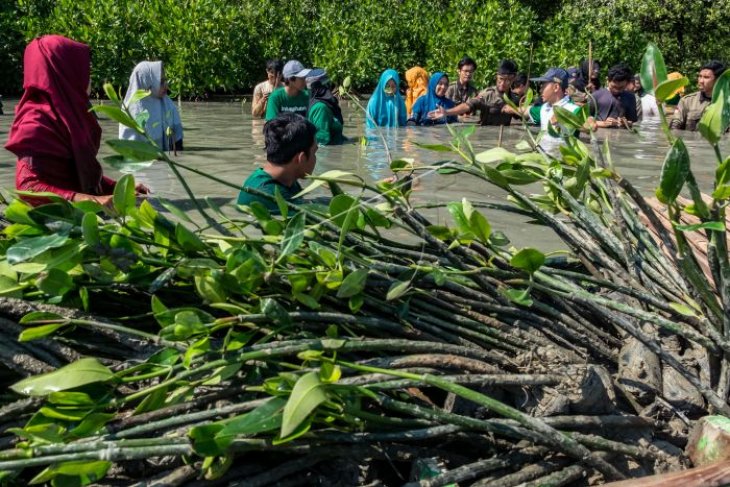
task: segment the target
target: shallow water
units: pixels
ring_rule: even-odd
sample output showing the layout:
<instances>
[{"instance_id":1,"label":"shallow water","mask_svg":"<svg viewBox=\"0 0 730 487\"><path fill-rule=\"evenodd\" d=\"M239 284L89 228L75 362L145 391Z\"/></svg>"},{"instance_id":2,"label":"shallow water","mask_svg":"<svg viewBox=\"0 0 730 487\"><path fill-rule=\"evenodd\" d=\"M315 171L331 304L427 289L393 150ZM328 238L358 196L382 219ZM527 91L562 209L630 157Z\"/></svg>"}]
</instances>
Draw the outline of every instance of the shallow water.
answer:
<instances>
[{"instance_id":1,"label":"shallow water","mask_svg":"<svg viewBox=\"0 0 730 487\"><path fill-rule=\"evenodd\" d=\"M202 103L183 103L181 115L185 128L185 150L175 158L180 162L239 185L258 166L264 162L262 129L264 121L251 119L249 105L236 102L206 102ZM656 122L646 122L638 127L639 135L620 130L600 130L599 139L608 138L614 165L645 194L653 193L668 145ZM383 143L376 137L365 133L363 120L359 111L345 105L345 134L354 142L341 146L319 148L316 173L337 169L355 173L372 182L390 175ZM504 202L504 191L463 175L426 174L419 178L412 196L413 204L418 204L459 200L464 196L472 201ZM385 135L393 158L413 157L418 164L448 159L449 153L429 151L418 147L416 143L447 143L450 137L447 127L413 127L386 130ZM493 228L504 231L516 246L537 246L545 250L554 250L562 247L550 230L528 224L511 214L485 210ZM136 173L134 177L150 186L154 194L174 201L186 199L184 189L164 164L157 163L151 167ZM701 187L708 192L714 177L715 158L711 148L697 133L687 133L683 135L692 157L693 169ZM186 178L197 197L213 197L218 204L234 201L238 191L189 172ZM14 186L14 155L0 149L0 187L6 195ZM497 146L500 130L495 127L477 127L471 140L477 152ZM16 100L5 100L5 115L0 116L0 141L6 142ZM503 146L510 149L523 138L523 129L517 125L503 130ZM103 136L105 141L117 137L117 125L109 120L102 120ZM427 214L437 220L446 219L446 210L427 210ZM113 152L103 143L99 159ZM118 178L119 172L105 166L105 174ZM730 146L727 139L723 143L724 154ZM367 144L360 142L365 136Z\"/></svg>"}]
</instances>

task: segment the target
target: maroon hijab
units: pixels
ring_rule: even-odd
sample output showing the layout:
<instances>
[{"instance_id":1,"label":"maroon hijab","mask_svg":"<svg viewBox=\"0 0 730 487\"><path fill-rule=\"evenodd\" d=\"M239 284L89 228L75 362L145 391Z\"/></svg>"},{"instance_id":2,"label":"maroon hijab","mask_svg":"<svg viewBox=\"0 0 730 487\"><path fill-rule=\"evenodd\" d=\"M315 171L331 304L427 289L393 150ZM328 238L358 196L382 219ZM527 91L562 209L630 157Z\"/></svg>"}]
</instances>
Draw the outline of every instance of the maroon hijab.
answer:
<instances>
[{"instance_id":1,"label":"maroon hijab","mask_svg":"<svg viewBox=\"0 0 730 487\"><path fill-rule=\"evenodd\" d=\"M68 189L90 194L99 194L102 175L102 169L96 158L100 146L101 129L93 114L88 111L88 97L87 90L90 80L91 55L89 46L57 35L48 35L34 40L26 47L24 58L24 94L16 108L15 118L5 148L20 158L30 157L35 172L42 177L47 165L72 160L80 187Z\"/></svg>"}]
</instances>

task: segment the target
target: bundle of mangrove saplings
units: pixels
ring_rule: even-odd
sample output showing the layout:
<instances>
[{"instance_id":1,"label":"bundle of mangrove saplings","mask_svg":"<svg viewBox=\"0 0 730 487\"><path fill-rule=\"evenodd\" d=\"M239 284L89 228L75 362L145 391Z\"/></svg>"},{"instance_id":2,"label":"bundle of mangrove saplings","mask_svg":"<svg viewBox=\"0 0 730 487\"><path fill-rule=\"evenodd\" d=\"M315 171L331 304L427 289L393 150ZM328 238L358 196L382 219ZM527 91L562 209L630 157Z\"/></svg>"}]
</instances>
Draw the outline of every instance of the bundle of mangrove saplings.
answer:
<instances>
[{"instance_id":1,"label":"bundle of mangrove saplings","mask_svg":"<svg viewBox=\"0 0 730 487\"><path fill-rule=\"evenodd\" d=\"M125 174L116 185L112 209L87 202L70 203L46 193L47 205L32 207L19 198L5 201L0 242L0 380L7 385L0 401L0 477L5 484L100 485L383 485L440 486L591 485L691 467L684 453L690 429L704 415L730 415L730 279L724 211L730 192L730 158L722 160L717 141L730 124L730 73L718 80L715 96L699 128L716 150L718 169L713 194L704 200L694 180L685 144L666 130L670 143L655 203L649 202L613 168L608 148L569 136L554 155L542 151L530 132L513 152L498 148L474 155L467 128L456 132L450 145L430 146L453 159L431 167L417 167L403 159L390 162L396 179L373 185L340 170L314 176L304 193L328 186L333 195L327 204L292 205L276 194L279 215L256 203L233 213L191 198L203 219L193 219L167 201L161 206L135 200L133 176ZM516 249L469 200L448 203L449 225L436 225L410 203L410 185L425 171L439 171L442 177L473 177L503 189L512 203L492 206L524 216L554 231L566 245L568 256L552 257L532 248ZM119 167L154 160L180 175L189 169L145 142L110 141L117 154L107 161ZM660 103L687 79L668 81L660 53L650 45L642 72ZM143 133L142 120L133 120L110 87L112 104L95 109ZM564 132L584 126L586 113L577 116L555 108ZM705 247L689 244L700 233L708 239ZM690 199L678 199L684 187ZM680 223L689 214L695 224Z\"/></svg>"}]
</instances>

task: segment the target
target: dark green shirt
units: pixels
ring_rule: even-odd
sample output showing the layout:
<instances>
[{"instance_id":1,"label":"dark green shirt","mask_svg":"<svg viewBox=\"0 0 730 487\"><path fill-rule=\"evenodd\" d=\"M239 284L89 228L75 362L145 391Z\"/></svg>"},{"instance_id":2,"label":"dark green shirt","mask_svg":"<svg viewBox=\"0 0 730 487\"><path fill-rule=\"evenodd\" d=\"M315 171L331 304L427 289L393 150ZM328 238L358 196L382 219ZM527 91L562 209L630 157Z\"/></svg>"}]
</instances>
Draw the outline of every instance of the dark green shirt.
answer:
<instances>
[{"instance_id":1,"label":"dark green shirt","mask_svg":"<svg viewBox=\"0 0 730 487\"><path fill-rule=\"evenodd\" d=\"M291 112L306 117L309 101L309 91L303 90L295 96L291 97L288 95L284 87L279 87L273 91L268 100L267 105L265 119L268 121L285 112Z\"/></svg>"},{"instance_id":2,"label":"dark green shirt","mask_svg":"<svg viewBox=\"0 0 730 487\"><path fill-rule=\"evenodd\" d=\"M316 138L318 145L332 145L344 143L343 128L343 124L338 119L334 117L332 110L325 104L320 102L313 105L308 112L308 118L317 128Z\"/></svg>"},{"instance_id":3,"label":"dark green shirt","mask_svg":"<svg viewBox=\"0 0 730 487\"><path fill-rule=\"evenodd\" d=\"M272 178L263 168L258 168L247 178L243 185L244 188L250 188L258 190L274 196L276 187L278 187L281 195L285 200L295 204L301 204L301 198L295 198L293 197L303 189L297 181L290 188ZM242 205L250 205L253 201L258 201L272 212L277 213L279 212L278 206L274 200L265 198L265 197L248 193L242 190L239 194L237 204Z\"/></svg>"}]
</instances>

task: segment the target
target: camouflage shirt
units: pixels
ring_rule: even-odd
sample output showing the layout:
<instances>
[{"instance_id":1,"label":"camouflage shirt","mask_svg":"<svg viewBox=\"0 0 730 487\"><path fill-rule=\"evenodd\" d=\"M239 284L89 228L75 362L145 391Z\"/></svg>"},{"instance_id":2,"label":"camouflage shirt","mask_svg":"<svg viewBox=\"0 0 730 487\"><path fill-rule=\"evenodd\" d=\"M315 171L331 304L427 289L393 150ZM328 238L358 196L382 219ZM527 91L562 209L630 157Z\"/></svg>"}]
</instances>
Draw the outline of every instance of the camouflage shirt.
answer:
<instances>
[{"instance_id":1,"label":"camouflage shirt","mask_svg":"<svg viewBox=\"0 0 730 487\"><path fill-rule=\"evenodd\" d=\"M467 83L467 85L463 85L459 82L451 83L447 90L446 94L446 98L452 99L456 105L466 102L477 95L477 90L471 83Z\"/></svg>"},{"instance_id":2,"label":"camouflage shirt","mask_svg":"<svg viewBox=\"0 0 730 487\"><path fill-rule=\"evenodd\" d=\"M502 96L495 86L487 88L480 93L478 97L470 99L466 102L470 108L472 113L479 109L480 113L480 125L510 125L513 118L512 114L502 113L502 109L506 104ZM510 93L509 96L515 104L519 104L519 100L514 94Z\"/></svg>"},{"instance_id":3,"label":"camouflage shirt","mask_svg":"<svg viewBox=\"0 0 730 487\"><path fill-rule=\"evenodd\" d=\"M679 103L671 119L670 124L671 128L696 131L701 117L704 111L711 102L711 98L706 96L703 92L698 91L682 98Z\"/></svg>"}]
</instances>

